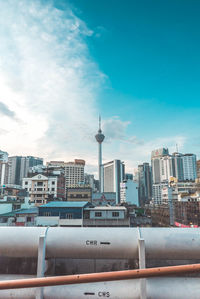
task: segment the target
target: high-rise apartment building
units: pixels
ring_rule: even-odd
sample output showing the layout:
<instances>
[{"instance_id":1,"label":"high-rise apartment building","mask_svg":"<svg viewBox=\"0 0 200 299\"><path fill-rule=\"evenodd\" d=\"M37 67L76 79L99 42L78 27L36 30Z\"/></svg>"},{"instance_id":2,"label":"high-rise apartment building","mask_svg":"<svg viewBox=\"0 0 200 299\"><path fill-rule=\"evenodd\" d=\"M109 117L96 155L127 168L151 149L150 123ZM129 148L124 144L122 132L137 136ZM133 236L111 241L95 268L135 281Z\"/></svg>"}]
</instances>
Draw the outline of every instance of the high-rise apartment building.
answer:
<instances>
[{"instance_id":1,"label":"high-rise apartment building","mask_svg":"<svg viewBox=\"0 0 200 299\"><path fill-rule=\"evenodd\" d=\"M138 166L138 190L139 202L140 206L142 206L146 203L148 203L151 201L152 197L152 175L151 166L148 164L150 163L143 163L143 164Z\"/></svg>"},{"instance_id":2,"label":"high-rise apartment building","mask_svg":"<svg viewBox=\"0 0 200 299\"><path fill-rule=\"evenodd\" d=\"M152 151L151 157L152 171L152 179L154 184L157 184L161 182L161 168L160 161L162 157L170 155L169 154L169 152L167 148L163 148L159 149Z\"/></svg>"},{"instance_id":3,"label":"high-rise apartment building","mask_svg":"<svg viewBox=\"0 0 200 299\"><path fill-rule=\"evenodd\" d=\"M169 182L167 181L171 178L169 177L174 177L175 175L174 158L173 156L168 155L166 156L160 157L160 182Z\"/></svg>"},{"instance_id":4,"label":"high-rise apartment building","mask_svg":"<svg viewBox=\"0 0 200 299\"><path fill-rule=\"evenodd\" d=\"M162 202L162 188L170 181L170 177L175 177L178 182L190 181L194 181L197 177L197 172L196 155L192 154L183 154L176 152L169 156L168 150L160 149L160 150L152 152L152 162L153 184L153 198L155 203L158 203Z\"/></svg>"},{"instance_id":5,"label":"high-rise apartment building","mask_svg":"<svg viewBox=\"0 0 200 299\"><path fill-rule=\"evenodd\" d=\"M153 182L152 189L152 198L155 204L156 203L160 203L161 201L161 192L162 186L161 181L162 183L161 173L163 178L164 174L164 170L167 170L167 168L163 166L165 165L166 167L166 162L162 161L164 162L161 164L161 160L164 156L165 157L169 156L169 152L167 148L162 148L152 151L151 157L152 173L152 184Z\"/></svg>"},{"instance_id":6,"label":"high-rise apartment building","mask_svg":"<svg viewBox=\"0 0 200 299\"><path fill-rule=\"evenodd\" d=\"M8 182L8 172L9 168L8 161L8 153L0 150L0 184L1 186L7 184Z\"/></svg>"},{"instance_id":7,"label":"high-rise apartment building","mask_svg":"<svg viewBox=\"0 0 200 299\"><path fill-rule=\"evenodd\" d=\"M125 167L124 163L119 160L114 160L107 163L103 164L103 183L102 181L103 192L115 192L116 194L116 204L120 204L120 184L125 178Z\"/></svg>"},{"instance_id":8,"label":"high-rise apartment building","mask_svg":"<svg viewBox=\"0 0 200 299\"><path fill-rule=\"evenodd\" d=\"M8 177L8 183L10 184L21 185L22 183L22 178L27 177L29 168L35 166L44 164L43 163L43 159L41 158L30 156L25 157L19 156L8 157L9 170Z\"/></svg>"},{"instance_id":9,"label":"high-rise apartment building","mask_svg":"<svg viewBox=\"0 0 200 299\"><path fill-rule=\"evenodd\" d=\"M183 167L184 181L195 181L195 180L197 177L197 168L196 159L196 155L192 154L184 154L182 157L183 163Z\"/></svg>"},{"instance_id":10,"label":"high-rise apartment building","mask_svg":"<svg viewBox=\"0 0 200 299\"><path fill-rule=\"evenodd\" d=\"M66 188L71 187L75 187L79 185L84 184L84 173L85 161L81 159L75 159L74 162L55 161L51 161L47 163L47 166L59 166L64 168L65 182L65 186Z\"/></svg>"},{"instance_id":11,"label":"high-rise apartment building","mask_svg":"<svg viewBox=\"0 0 200 299\"><path fill-rule=\"evenodd\" d=\"M0 161L3 162L8 162L8 153L0 150Z\"/></svg>"},{"instance_id":12,"label":"high-rise apartment building","mask_svg":"<svg viewBox=\"0 0 200 299\"><path fill-rule=\"evenodd\" d=\"M175 153L172 154L173 159L174 163L174 170L175 172L174 177L176 177L178 181L184 181L183 164L183 158L182 160L183 154L175 152Z\"/></svg>"}]
</instances>

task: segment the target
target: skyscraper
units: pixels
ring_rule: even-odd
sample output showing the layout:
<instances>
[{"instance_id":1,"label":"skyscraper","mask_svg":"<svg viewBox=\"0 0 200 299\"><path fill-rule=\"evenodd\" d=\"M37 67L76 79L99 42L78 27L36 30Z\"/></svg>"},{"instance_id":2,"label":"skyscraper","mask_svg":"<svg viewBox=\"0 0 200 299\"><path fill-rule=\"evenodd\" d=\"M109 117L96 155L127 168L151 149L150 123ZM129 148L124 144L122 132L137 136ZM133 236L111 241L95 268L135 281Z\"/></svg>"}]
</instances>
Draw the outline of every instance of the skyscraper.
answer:
<instances>
[{"instance_id":1,"label":"skyscraper","mask_svg":"<svg viewBox=\"0 0 200 299\"><path fill-rule=\"evenodd\" d=\"M162 157L170 155L169 154L169 152L167 148L162 148L160 149L159 149L152 151L151 157L152 169L152 175L153 183L156 184L160 183L161 181L161 167L160 162Z\"/></svg>"},{"instance_id":2,"label":"skyscraper","mask_svg":"<svg viewBox=\"0 0 200 299\"><path fill-rule=\"evenodd\" d=\"M174 177L176 177L179 182L184 181L183 164L183 158L182 160L183 154L176 152L172 154L172 155L174 162L174 169L175 173Z\"/></svg>"},{"instance_id":3,"label":"skyscraper","mask_svg":"<svg viewBox=\"0 0 200 299\"><path fill-rule=\"evenodd\" d=\"M8 153L0 150L0 161L4 162L8 162Z\"/></svg>"},{"instance_id":4,"label":"skyscraper","mask_svg":"<svg viewBox=\"0 0 200 299\"><path fill-rule=\"evenodd\" d=\"M162 183L161 173L163 173L164 169L162 164L161 166L161 159L166 156L169 156L169 152L167 148L162 148L152 151L151 157L152 173L152 184L153 182L152 189L152 196L154 203L160 203L161 201L161 188L162 190L161 181Z\"/></svg>"},{"instance_id":5,"label":"skyscraper","mask_svg":"<svg viewBox=\"0 0 200 299\"><path fill-rule=\"evenodd\" d=\"M56 167L63 168L65 177L65 186L66 188L71 187L76 187L79 185L85 184L84 183L84 174L85 160L79 159L75 159L74 162L55 161L53 161L47 162L47 167Z\"/></svg>"},{"instance_id":6,"label":"skyscraper","mask_svg":"<svg viewBox=\"0 0 200 299\"><path fill-rule=\"evenodd\" d=\"M103 191L102 190L102 181L101 183L102 179L102 174L101 170L102 166L102 142L103 142L105 137L102 132L101 127L101 117L99 117L99 128L98 132L95 136L96 140L97 141L99 145L98 150L98 169L99 185L99 192Z\"/></svg>"},{"instance_id":7,"label":"skyscraper","mask_svg":"<svg viewBox=\"0 0 200 299\"><path fill-rule=\"evenodd\" d=\"M120 184L125 178L125 167L124 163L119 160L114 160L107 163L103 164L103 179L102 186L103 192L115 192L116 194L116 204L120 204Z\"/></svg>"},{"instance_id":8,"label":"skyscraper","mask_svg":"<svg viewBox=\"0 0 200 299\"><path fill-rule=\"evenodd\" d=\"M27 177L28 172L29 168L35 166L44 164L43 163L43 159L41 158L30 156L25 157L19 156L12 156L14 157L9 157L8 160L9 167L8 182L10 184L21 185L22 183L22 178Z\"/></svg>"},{"instance_id":9,"label":"skyscraper","mask_svg":"<svg viewBox=\"0 0 200 299\"><path fill-rule=\"evenodd\" d=\"M140 206L142 206L146 203L148 203L151 201L152 197L152 175L151 166L148 164L150 163L143 163L143 164L138 166L138 188L139 202Z\"/></svg>"},{"instance_id":10,"label":"skyscraper","mask_svg":"<svg viewBox=\"0 0 200 299\"><path fill-rule=\"evenodd\" d=\"M8 172L9 168L8 161L8 153L0 150L0 184L1 186L7 184L8 182Z\"/></svg>"},{"instance_id":11,"label":"skyscraper","mask_svg":"<svg viewBox=\"0 0 200 299\"><path fill-rule=\"evenodd\" d=\"M196 155L192 154L184 154L182 157L183 163L183 167L184 181L191 180L189 181L194 181L197 177L197 170L196 159Z\"/></svg>"}]
</instances>

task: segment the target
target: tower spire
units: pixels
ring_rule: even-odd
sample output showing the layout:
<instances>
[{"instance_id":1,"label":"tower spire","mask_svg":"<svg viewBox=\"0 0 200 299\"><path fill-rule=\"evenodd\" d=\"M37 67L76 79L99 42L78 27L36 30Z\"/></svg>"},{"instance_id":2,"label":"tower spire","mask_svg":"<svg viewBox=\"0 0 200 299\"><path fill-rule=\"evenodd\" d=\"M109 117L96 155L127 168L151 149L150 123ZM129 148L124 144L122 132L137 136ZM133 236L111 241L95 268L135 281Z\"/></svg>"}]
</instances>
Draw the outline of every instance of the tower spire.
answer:
<instances>
[{"instance_id":1,"label":"tower spire","mask_svg":"<svg viewBox=\"0 0 200 299\"><path fill-rule=\"evenodd\" d=\"M98 143L99 152L98 155L98 164L99 172L98 170L99 176L99 191L100 193L102 189L101 186L102 188L101 176L102 160L102 142L103 142L105 137L103 133L102 134L101 125L101 117L99 114L99 128L98 132L95 136L96 140Z\"/></svg>"},{"instance_id":2,"label":"tower spire","mask_svg":"<svg viewBox=\"0 0 200 299\"><path fill-rule=\"evenodd\" d=\"M99 132L101 132L101 115L99 115Z\"/></svg>"}]
</instances>

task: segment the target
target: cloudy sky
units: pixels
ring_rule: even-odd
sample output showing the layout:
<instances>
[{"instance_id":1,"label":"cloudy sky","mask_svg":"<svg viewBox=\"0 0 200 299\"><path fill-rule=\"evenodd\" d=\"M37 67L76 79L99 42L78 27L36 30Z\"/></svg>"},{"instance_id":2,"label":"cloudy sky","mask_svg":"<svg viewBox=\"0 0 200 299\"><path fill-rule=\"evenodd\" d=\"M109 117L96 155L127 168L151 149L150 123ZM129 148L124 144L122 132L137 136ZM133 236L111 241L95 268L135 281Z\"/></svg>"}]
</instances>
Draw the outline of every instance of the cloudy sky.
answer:
<instances>
[{"instance_id":1,"label":"cloudy sky","mask_svg":"<svg viewBox=\"0 0 200 299\"><path fill-rule=\"evenodd\" d=\"M88 172L97 173L97 146L94 137L98 127L98 115L101 114L103 130L106 137L103 147L103 160L122 159L126 164L127 171L133 172L139 163L149 161L151 150L161 147L169 147L170 151L175 151L177 143L180 152L195 152L199 157L200 151L200 55L200 21L199 17L200 2L195 0L143 0L139 1L133 0L73 0L69 1L29 0L0 0L0 139L0 149L6 151L11 155L33 155L43 157L45 161L58 159L68 161L78 157L86 160Z\"/></svg>"}]
</instances>

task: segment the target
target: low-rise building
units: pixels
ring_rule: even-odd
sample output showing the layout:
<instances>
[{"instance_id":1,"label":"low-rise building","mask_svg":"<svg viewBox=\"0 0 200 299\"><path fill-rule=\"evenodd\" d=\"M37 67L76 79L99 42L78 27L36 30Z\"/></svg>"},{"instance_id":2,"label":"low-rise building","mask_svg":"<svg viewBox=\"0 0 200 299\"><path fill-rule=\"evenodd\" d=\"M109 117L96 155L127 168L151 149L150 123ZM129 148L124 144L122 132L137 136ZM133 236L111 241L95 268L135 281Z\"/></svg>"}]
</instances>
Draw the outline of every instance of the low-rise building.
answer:
<instances>
[{"instance_id":1,"label":"low-rise building","mask_svg":"<svg viewBox=\"0 0 200 299\"><path fill-rule=\"evenodd\" d=\"M35 207L27 209L19 209L8 212L9 213L0 214L0 226L34 226L35 224L35 219L38 213L38 209Z\"/></svg>"},{"instance_id":2,"label":"low-rise building","mask_svg":"<svg viewBox=\"0 0 200 299\"><path fill-rule=\"evenodd\" d=\"M39 207L39 214L36 220L36 225L39 226L71 226L71 227L75 226L79 226L79 227L83 226L83 209L91 205L92 204L86 201L76 202L70 202L66 201L64 202L56 201L40 206Z\"/></svg>"},{"instance_id":3,"label":"low-rise building","mask_svg":"<svg viewBox=\"0 0 200 299\"><path fill-rule=\"evenodd\" d=\"M63 175L57 174L48 176L48 174L44 175L45 174L36 174L38 175L34 175L31 177L23 178L22 186L28 193L29 191L30 199L31 203L34 203L36 207L37 206L41 205L53 200L65 200L65 179Z\"/></svg>"},{"instance_id":4,"label":"low-rise building","mask_svg":"<svg viewBox=\"0 0 200 299\"><path fill-rule=\"evenodd\" d=\"M127 214L127 210L126 207L122 206L97 206L95 207L85 207L84 210L84 215L83 226L92 227L129 227L130 225L130 220Z\"/></svg>"},{"instance_id":5,"label":"low-rise building","mask_svg":"<svg viewBox=\"0 0 200 299\"><path fill-rule=\"evenodd\" d=\"M30 208L33 204L31 204L30 199L26 190L20 188L14 187L5 187L4 189L3 187L2 193L0 196L0 213L2 214L12 212L13 210L22 209L26 209Z\"/></svg>"},{"instance_id":6,"label":"low-rise building","mask_svg":"<svg viewBox=\"0 0 200 299\"><path fill-rule=\"evenodd\" d=\"M108 206L106 205L114 206L116 203L116 193L114 192L106 192L100 193L102 192L96 192L98 193L93 193L92 196L92 204L95 206Z\"/></svg>"},{"instance_id":7,"label":"low-rise building","mask_svg":"<svg viewBox=\"0 0 200 299\"><path fill-rule=\"evenodd\" d=\"M80 185L80 186L67 187L66 190L66 200L69 201L87 201L91 202L92 200L92 188L89 186L84 185Z\"/></svg>"},{"instance_id":8,"label":"low-rise building","mask_svg":"<svg viewBox=\"0 0 200 299\"><path fill-rule=\"evenodd\" d=\"M17 211L16 212L15 226L35 226L36 216L37 218L38 213L38 209L37 207L33 207L33 208L26 209L22 209Z\"/></svg>"}]
</instances>

